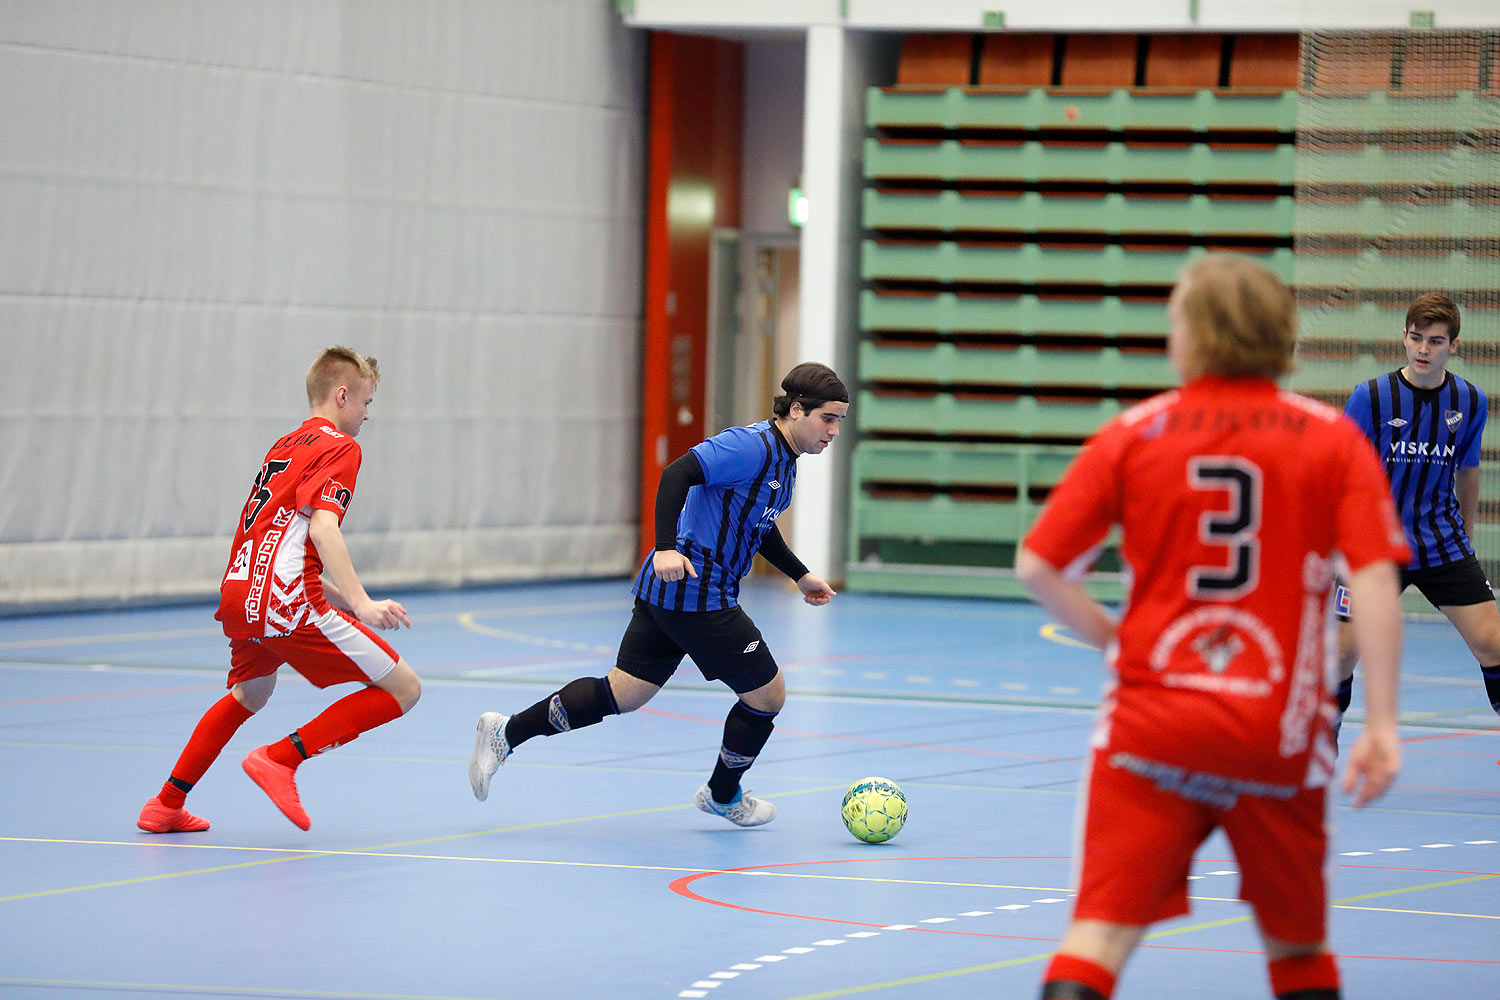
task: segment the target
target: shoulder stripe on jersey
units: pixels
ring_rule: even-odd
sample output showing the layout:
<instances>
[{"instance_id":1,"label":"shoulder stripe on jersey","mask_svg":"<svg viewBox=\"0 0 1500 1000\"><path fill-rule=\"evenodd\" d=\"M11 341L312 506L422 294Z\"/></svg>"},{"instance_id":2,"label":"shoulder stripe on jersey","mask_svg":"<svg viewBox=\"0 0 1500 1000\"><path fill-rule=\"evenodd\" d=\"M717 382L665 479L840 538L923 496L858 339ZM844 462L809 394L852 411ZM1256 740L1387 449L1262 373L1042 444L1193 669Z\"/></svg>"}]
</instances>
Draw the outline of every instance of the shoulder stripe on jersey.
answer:
<instances>
[{"instance_id":1,"label":"shoulder stripe on jersey","mask_svg":"<svg viewBox=\"0 0 1500 1000\"><path fill-rule=\"evenodd\" d=\"M728 599L729 578L733 571L733 567L729 560L727 549L730 526L732 522L732 509L734 494L733 490L724 490L719 529L715 544L715 549L720 560L724 561L725 569L718 582L718 595L721 602ZM706 608L708 589L706 585L701 588L700 596Z\"/></svg>"},{"instance_id":2,"label":"shoulder stripe on jersey","mask_svg":"<svg viewBox=\"0 0 1500 1000\"><path fill-rule=\"evenodd\" d=\"M1460 439L1466 437L1478 404L1475 386L1456 376L1451 376L1451 387L1450 398L1452 408L1464 414L1462 433L1450 433L1450 439L1454 448L1454 455L1446 467L1446 475L1439 476L1439 482L1435 488L1432 504L1432 527L1435 538L1442 537L1438 529L1437 516L1440 506L1445 521L1449 527L1448 535L1457 551L1455 559L1475 553L1462 520L1462 511L1455 502L1441 503L1440 491L1445 491L1456 500L1456 474L1462 451ZM1464 410L1460 401L1460 384L1466 392L1469 407Z\"/></svg>"},{"instance_id":3,"label":"shoulder stripe on jersey","mask_svg":"<svg viewBox=\"0 0 1500 1000\"><path fill-rule=\"evenodd\" d=\"M768 428L760 434L765 454L764 461L756 477L749 486L737 520L733 527L733 546L729 563L737 576L743 576L742 567L747 570L754 551L745 552L750 532L747 526L772 464L775 446Z\"/></svg>"},{"instance_id":4,"label":"shoulder stripe on jersey","mask_svg":"<svg viewBox=\"0 0 1500 1000\"><path fill-rule=\"evenodd\" d=\"M1439 444L1439 428L1443 427L1441 400L1441 392L1430 393L1427 403L1431 412L1427 438L1429 449L1436 450ZM1415 502L1428 494L1427 486L1432 462L1420 463L1420 469L1416 477L1415 487L1411 494L1402 493L1404 498L1415 507ZM1416 536L1420 565L1424 568L1442 561L1442 552L1432 553L1423 532L1417 531ZM1414 397L1413 410L1414 414L1421 406L1421 399ZM1434 530L1434 541L1436 541L1436 525L1434 520L1431 525Z\"/></svg>"},{"instance_id":5,"label":"shoulder stripe on jersey","mask_svg":"<svg viewBox=\"0 0 1500 1000\"><path fill-rule=\"evenodd\" d=\"M672 603L674 611L684 611L688 581L692 578L685 574L681 580L673 582L674 594ZM692 544L688 542L683 545L683 554L691 562L694 553Z\"/></svg>"}]
</instances>

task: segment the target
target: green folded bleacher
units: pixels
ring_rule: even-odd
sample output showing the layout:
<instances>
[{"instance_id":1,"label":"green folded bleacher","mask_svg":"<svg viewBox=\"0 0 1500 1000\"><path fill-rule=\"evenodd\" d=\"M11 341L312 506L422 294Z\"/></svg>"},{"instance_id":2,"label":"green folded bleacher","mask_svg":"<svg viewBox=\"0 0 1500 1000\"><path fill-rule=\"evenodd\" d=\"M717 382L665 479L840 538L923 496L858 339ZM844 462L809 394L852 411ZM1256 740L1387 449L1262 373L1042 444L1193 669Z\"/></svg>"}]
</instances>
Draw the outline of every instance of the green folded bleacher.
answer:
<instances>
[{"instance_id":1,"label":"green folded bleacher","mask_svg":"<svg viewBox=\"0 0 1500 1000\"><path fill-rule=\"evenodd\" d=\"M1052 337L1095 336L1099 337L1162 336L1166 330L1165 301L1158 297L1037 295L1029 293L993 294L962 294L951 291L929 292L888 292L866 288L861 297L861 328L867 333L898 331L929 331L942 334L994 335L1005 333Z\"/></svg>"},{"instance_id":2,"label":"green folded bleacher","mask_svg":"<svg viewBox=\"0 0 1500 1000\"><path fill-rule=\"evenodd\" d=\"M897 592L1022 596L1011 569L1017 546L1071 457L1099 424L1177 381L1165 353L1166 295L1185 265L1205 254L1224 250L1255 255L1297 291L1301 345L1290 385L1340 408L1354 383L1400 366L1405 303L1429 286L1489 290L1500 301L1500 180L1479 184L1462 178L1500 178L1500 98L1464 92L1410 98L1381 92L1316 99L1289 89L914 86L872 89L867 94L858 362L848 578L856 588ZM1466 312L1464 335L1469 345L1500 327L1500 308ZM1454 370L1479 379L1500 360L1471 347ZM1482 515L1474 533L1480 549L1500 553L1500 524ZM1500 497L1500 468L1486 452L1482 497ZM1088 584L1100 597L1120 596L1121 579L1104 572ZM1469 122L1466 128L1412 135L1433 116ZM1318 127L1306 127L1309 107L1322 116Z\"/></svg>"},{"instance_id":3,"label":"green folded bleacher","mask_svg":"<svg viewBox=\"0 0 1500 1000\"><path fill-rule=\"evenodd\" d=\"M1290 185L1294 179L1294 150L1290 144L1249 144L1214 146L1207 142L1180 143L1143 139L1136 143L963 139L920 140L912 139L883 140L870 138L864 148L866 177L874 180L1003 181L1032 183L1087 180L1104 184L1141 183ZM1380 169L1377 162L1366 169Z\"/></svg>"},{"instance_id":4,"label":"green folded bleacher","mask_svg":"<svg viewBox=\"0 0 1500 1000\"><path fill-rule=\"evenodd\" d=\"M969 385L1017 386L1030 388L1063 386L1104 388L1139 387L1161 390L1176 385L1176 378L1161 351L1132 351L1113 346L1088 347L1044 346L1028 343L1010 347L964 344L895 342L870 339L860 344L859 367L861 380L875 383L942 386Z\"/></svg>"},{"instance_id":5,"label":"green folded bleacher","mask_svg":"<svg viewBox=\"0 0 1500 1000\"><path fill-rule=\"evenodd\" d=\"M945 233L1000 231L1129 235L1172 233L1195 236L1218 235L1256 236L1289 232L1293 221L1293 199L1289 196L1269 196L1258 199L1202 195L1158 195L1103 192L1070 195L1035 192L943 191L868 188L864 196L864 226L876 230L939 230ZM1500 208L1496 208L1492 219L1500 224Z\"/></svg>"},{"instance_id":6,"label":"green folded bleacher","mask_svg":"<svg viewBox=\"0 0 1500 1000\"><path fill-rule=\"evenodd\" d=\"M1203 89L1165 91L1068 88L953 88L940 90L878 89L870 91L866 112L867 124L874 128L930 126L948 129L993 128L1032 130L1057 127L1141 131L1172 129L1203 131L1291 131L1295 128L1298 96L1295 91L1275 90L1232 92Z\"/></svg>"},{"instance_id":7,"label":"green folded bleacher","mask_svg":"<svg viewBox=\"0 0 1500 1000\"><path fill-rule=\"evenodd\" d=\"M867 281L880 279L940 283L947 285L974 284L1036 285L1057 284L1104 286L1114 289L1172 285L1183 268L1209 251L1202 247L1179 248L1104 246L1053 246L1030 243L993 245L952 241L925 242L886 240L865 240L862 256L862 275ZM1255 256L1288 282L1292 279L1293 261L1290 248L1278 248ZM1368 266L1380 266L1378 255L1369 260Z\"/></svg>"}]
</instances>

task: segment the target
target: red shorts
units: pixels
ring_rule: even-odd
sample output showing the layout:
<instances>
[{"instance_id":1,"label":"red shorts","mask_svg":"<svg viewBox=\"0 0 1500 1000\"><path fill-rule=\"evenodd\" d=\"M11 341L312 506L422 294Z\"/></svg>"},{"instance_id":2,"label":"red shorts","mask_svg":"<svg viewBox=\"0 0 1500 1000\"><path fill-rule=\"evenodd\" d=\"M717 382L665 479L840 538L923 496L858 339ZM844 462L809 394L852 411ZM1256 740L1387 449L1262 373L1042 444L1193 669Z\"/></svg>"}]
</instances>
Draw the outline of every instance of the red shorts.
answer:
<instances>
[{"instance_id":1,"label":"red shorts","mask_svg":"<svg viewBox=\"0 0 1500 1000\"><path fill-rule=\"evenodd\" d=\"M340 683L355 682L371 684L384 678L399 660L399 655L371 629L340 609L330 609L326 614L299 627L287 635L257 639L235 638L230 639L231 667L226 686L231 687L241 682L275 673L282 664L289 665L317 687L324 688Z\"/></svg>"},{"instance_id":2,"label":"red shorts","mask_svg":"<svg viewBox=\"0 0 1500 1000\"><path fill-rule=\"evenodd\" d=\"M1211 805L1162 788L1154 779L1109 763L1112 750L1095 750L1091 761L1083 819L1075 919L1091 919L1129 925L1144 925L1189 913L1187 881L1194 852L1216 828L1224 828L1240 868L1240 898L1252 906L1265 934L1293 943L1321 942L1326 936L1327 894L1325 872L1327 841L1324 788L1299 788L1287 799L1241 793L1231 806Z\"/></svg>"}]
</instances>

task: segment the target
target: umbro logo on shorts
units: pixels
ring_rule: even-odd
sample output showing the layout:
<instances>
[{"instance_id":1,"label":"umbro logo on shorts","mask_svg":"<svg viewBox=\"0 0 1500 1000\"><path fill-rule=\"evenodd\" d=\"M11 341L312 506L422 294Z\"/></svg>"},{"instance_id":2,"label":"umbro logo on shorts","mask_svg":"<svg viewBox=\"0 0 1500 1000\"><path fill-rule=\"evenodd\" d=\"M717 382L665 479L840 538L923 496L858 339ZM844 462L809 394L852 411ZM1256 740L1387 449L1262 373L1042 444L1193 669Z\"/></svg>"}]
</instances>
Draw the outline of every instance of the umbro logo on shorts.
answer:
<instances>
[{"instance_id":1,"label":"umbro logo on shorts","mask_svg":"<svg viewBox=\"0 0 1500 1000\"><path fill-rule=\"evenodd\" d=\"M754 640L741 652L744 654L750 653L756 650L760 644L760 640Z\"/></svg>"}]
</instances>

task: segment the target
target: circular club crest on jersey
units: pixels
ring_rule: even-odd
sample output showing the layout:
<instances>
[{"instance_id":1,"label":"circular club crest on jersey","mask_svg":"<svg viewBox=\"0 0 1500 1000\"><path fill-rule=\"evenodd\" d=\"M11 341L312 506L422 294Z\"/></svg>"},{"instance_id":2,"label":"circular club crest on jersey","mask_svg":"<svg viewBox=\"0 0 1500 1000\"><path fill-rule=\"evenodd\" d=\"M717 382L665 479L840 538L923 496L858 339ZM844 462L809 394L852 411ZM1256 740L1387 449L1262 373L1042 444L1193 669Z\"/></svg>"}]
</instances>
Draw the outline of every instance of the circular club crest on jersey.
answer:
<instances>
[{"instance_id":1,"label":"circular club crest on jersey","mask_svg":"<svg viewBox=\"0 0 1500 1000\"><path fill-rule=\"evenodd\" d=\"M1162 682L1168 686L1197 688L1255 697L1269 697L1273 685L1286 678L1286 668L1280 648L1270 628L1255 615L1236 607L1220 606L1199 608L1175 620L1164 630L1151 651L1150 662L1152 669L1166 674Z\"/></svg>"}]
</instances>

